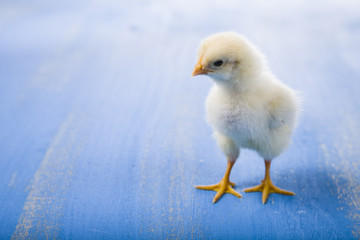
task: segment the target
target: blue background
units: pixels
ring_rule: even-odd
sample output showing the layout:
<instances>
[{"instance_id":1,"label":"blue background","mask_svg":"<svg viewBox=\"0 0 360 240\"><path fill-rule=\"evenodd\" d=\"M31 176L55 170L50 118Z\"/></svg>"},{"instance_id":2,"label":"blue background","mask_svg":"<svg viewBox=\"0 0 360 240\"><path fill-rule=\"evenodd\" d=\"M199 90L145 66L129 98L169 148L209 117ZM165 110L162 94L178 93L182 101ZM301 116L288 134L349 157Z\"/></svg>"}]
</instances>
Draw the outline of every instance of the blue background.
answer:
<instances>
[{"instance_id":1,"label":"blue background","mask_svg":"<svg viewBox=\"0 0 360 240\"><path fill-rule=\"evenodd\" d=\"M360 235L360 38L360 4L355 1L231 1L98 1L0 1L0 239L223 239L359 239ZM227 194L216 204L212 204L213 192L196 190L192 185L217 183L225 172L226 160L213 139L211 129L205 122L204 101L212 82L206 77L190 78L195 63L196 49L201 39L213 33L233 29L244 35L265 53L273 73L286 84L300 92L304 100L302 116L291 147L272 163L272 180L280 187L296 192L296 196L271 195L266 205L261 204L261 193L243 193L242 200ZM259 183L264 173L263 161L256 153L244 149L230 176L238 191Z\"/></svg>"}]
</instances>

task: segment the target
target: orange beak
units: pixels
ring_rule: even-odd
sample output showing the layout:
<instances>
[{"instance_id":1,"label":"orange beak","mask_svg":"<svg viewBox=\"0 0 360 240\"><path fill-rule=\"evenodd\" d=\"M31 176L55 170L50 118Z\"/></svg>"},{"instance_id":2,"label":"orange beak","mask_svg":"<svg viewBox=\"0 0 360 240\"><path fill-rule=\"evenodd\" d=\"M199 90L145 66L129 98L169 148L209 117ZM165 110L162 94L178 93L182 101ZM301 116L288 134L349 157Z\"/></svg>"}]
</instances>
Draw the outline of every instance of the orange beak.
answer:
<instances>
[{"instance_id":1,"label":"orange beak","mask_svg":"<svg viewBox=\"0 0 360 240\"><path fill-rule=\"evenodd\" d=\"M198 75L205 74L206 74L210 71L206 69L205 69L203 65L200 62L200 60L195 66L194 71L193 69L192 75L193 77Z\"/></svg>"}]
</instances>

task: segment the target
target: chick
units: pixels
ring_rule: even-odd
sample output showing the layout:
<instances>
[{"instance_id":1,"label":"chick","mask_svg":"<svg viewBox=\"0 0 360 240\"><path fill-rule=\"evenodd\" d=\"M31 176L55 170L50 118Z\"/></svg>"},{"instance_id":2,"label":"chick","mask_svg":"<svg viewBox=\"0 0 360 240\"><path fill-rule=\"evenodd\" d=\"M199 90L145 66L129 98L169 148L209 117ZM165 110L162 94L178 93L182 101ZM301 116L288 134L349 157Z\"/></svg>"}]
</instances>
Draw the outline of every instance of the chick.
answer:
<instances>
[{"instance_id":1,"label":"chick","mask_svg":"<svg viewBox=\"0 0 360 240\"><path fill-rule=\"evenodd\" d=\"M198 50L197 63L193 71L192 76L204 74L212 78L215 84L211 89L206 100L206 117L214 132L214 136L219 146L227 158L227 168L224 176L218 184L206 186L196 186L197 189L212 190L217 192L213 200L214 204L225 193L229 193L239 197L243 197L232 188L235 184L229 180L231 170L240 153L240 148L246 148L254 150L265 160L265 176L260 185L243 190L247 192L262 191L262 201L264 205L270 193L276 193L294 196L293 192L280 189L273 184L270 177L270 165L272 160L283 152L289 144L292 132L296 126L299 109L299 99L296 92L283 84L273 76L268 67L264 57L250 42L240 35L233 32L226 32L213 35L203 40Z\"/></svg>"}]
</instances>

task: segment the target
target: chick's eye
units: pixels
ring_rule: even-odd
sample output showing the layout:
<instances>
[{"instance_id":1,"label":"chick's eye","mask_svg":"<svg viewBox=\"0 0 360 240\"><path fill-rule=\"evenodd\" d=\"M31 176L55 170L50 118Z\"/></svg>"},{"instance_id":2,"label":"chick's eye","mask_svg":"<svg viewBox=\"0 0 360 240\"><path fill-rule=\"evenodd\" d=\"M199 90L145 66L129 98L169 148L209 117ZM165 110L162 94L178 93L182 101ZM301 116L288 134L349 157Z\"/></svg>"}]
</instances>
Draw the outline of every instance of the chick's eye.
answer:
<instances>
[{"instance_id":1,"label":"chick's eye","mask_svg":"<svg viewBox=\"0 0 360 240\"><path fill-rule=\"evenodd\" d=\"M223 61L222 60L218 60L214 62L213 65L217 67L221 66L223 63Z\"/></svg>"}]
</instances>

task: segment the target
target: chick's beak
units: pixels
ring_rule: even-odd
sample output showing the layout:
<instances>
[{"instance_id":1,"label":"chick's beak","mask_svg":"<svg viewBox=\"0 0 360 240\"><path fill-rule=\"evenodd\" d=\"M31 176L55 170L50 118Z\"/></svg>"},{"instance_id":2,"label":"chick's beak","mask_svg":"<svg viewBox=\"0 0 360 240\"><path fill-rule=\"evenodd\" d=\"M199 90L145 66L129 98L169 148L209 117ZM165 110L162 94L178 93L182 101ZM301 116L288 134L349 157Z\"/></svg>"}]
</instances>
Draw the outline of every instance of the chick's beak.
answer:
<instances>
[{"instance_id":1,"label":"chick's beak","mask_svg":"<svg viewBox=\"0 0 360 240\"><path fill-rule=\"evenodd\" d=\"M193 77L199 75L203 74L207 74L209 71L206 69L204 67L201 63L197 63L195 66L194 71L193 69L192 75Z\"/></svg>"}]
</instances>

